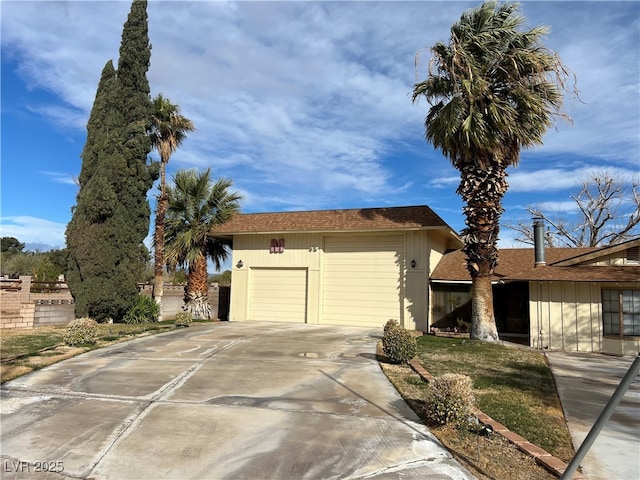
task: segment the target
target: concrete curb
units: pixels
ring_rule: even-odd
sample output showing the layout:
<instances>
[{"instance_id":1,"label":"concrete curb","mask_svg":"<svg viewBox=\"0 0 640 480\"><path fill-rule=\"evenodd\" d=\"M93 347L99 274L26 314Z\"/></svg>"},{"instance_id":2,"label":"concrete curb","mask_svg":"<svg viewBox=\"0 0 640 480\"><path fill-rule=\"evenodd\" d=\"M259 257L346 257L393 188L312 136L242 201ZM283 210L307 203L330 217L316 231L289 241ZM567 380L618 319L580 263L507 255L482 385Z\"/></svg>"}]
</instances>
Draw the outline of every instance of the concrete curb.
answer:
<instances>
[{"instance_id":1,"label":"concrete curb","mask_svg":"<svg viewBox=\"0 0 640 480\"><path fill-rule=\"evenodd\" d=\"M480 423L491 426L494 432L499 434L514 445L524 453L530 456L540 465L556 476L561 477L568 465L538 446L531 443L524 438L508 429L503 425L493 419L476 408L475 413ZM430 383L436 380L416 359L409 361L409 365L425 382ZM587 478L578 472L573 477L574 480L587 480Z\"/></svg>"}]
</instances>

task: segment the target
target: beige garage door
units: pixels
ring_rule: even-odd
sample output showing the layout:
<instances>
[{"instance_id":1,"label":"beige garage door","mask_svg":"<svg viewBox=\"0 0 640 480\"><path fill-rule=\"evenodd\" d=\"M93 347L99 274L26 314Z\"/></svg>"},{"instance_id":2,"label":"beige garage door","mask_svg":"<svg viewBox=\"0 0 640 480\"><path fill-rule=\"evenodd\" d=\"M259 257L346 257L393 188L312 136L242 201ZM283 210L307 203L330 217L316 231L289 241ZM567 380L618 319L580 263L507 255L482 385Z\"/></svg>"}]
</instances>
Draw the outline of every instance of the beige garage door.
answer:
<instances>
[{"instance_id":1,"label":"beige garage door","mask_svg":"<svg viewBox=\"0 0 640 480\"><path fill-rule=\"evenodd\" d=\"M326 237L325 242L325 258L323 278L323 300L322 323L328 324L381 327L390 319L400 320L401 302L401 266L404 261L403 249L404 241L402 236L390 235L374 237Z\"/></svg>"},{"instance_id":2,"label":"beige garage door","mask_svg":"<svg viewBox=\"0 0 640 480\"><path fill-rule=\"evenodd\" d=\"M250 273L251 281L249 304L249 319L259 321L276 321L306 323L306 315L307 269L285 269L253 268Z\"/></svg>"}]
</instances>

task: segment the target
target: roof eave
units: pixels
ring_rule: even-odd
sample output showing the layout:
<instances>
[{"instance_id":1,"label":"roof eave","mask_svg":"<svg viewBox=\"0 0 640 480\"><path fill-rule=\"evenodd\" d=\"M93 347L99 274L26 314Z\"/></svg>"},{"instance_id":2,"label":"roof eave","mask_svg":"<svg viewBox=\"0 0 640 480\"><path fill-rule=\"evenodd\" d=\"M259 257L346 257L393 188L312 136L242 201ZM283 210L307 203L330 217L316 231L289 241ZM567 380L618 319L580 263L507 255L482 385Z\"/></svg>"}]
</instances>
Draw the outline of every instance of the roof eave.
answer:
<instances>
[{"instance_id":1,"label":"roof eave","mask_svg":"<svg viewBox=\"0 0 640 480\"><path fill-rule=\"evenodd\" d=\"M597 250L579 255L553 263L552 266L562 267L571 266L587 261L594 260L604 256L619 252L636 246L640 246L640 238L637 238L618 244L603 247Z\"/></svg>"},{"instance_id":2,"label":"roof eave","mask_svg":"<svg viewBox=\"0 0 640 480\"><path fill-rule=\"evenodd\" d=\"M414 226L408 227L404 226L394 227L347 229L295 229L289 230L285 229L273 230L240 231L220 232L214 232L211 236L222 238L227 238L232 236L249 235L269 235L292 234L311 234L346 233L370 233L385 232L416 231L441 230L463 243L457 234L450 227L442 225L443 226Z\"/></svg>"}]
</instances>

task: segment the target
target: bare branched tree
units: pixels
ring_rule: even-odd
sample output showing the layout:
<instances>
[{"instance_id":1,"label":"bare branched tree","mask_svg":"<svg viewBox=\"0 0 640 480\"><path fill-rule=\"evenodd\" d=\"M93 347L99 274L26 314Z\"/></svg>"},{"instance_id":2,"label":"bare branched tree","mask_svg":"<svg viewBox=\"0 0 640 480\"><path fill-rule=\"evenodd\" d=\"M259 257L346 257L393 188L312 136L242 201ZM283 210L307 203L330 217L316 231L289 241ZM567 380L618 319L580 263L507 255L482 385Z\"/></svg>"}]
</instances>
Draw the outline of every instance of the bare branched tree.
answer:
<instances>
[{"instance_id":1,"label":"bare branched tree","mask_svg":"<svg viewBox=\"0 0 640 480\"><path fill-rule=\"evenodd\" d=\"M569 197L577 204L574 212L544 211L538 206L527 206L527 212L533 217L543 218L547 227L545 238L548 247L597 247L617 244L640 235L640 178L635 176L631 178L604 170L589 175L582 183L580 191ZM533 245L533 229L530 220L511 224L505 223L505 227L515 230L518 234L515 241Z\"/></svg>"}]
</instances>

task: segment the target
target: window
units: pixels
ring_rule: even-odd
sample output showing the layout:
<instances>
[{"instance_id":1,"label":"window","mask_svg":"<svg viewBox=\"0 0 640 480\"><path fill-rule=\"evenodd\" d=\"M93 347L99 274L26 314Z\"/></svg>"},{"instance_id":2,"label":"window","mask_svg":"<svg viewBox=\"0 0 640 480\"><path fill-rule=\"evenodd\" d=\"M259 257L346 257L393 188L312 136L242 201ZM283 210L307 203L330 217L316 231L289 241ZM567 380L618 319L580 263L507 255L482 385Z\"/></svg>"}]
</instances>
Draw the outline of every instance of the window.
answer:
<instances>
[{"instance_id":1,"label":"window","mask_svg":"<svg viewBox=\"0 0 640 480\"><path fill-rule=\"evenodd\" d=\"M622 289L602 289L603 319L603 331L604 335L626 336L640 336L640 290Z\"/></svg>"}]
</instances>

